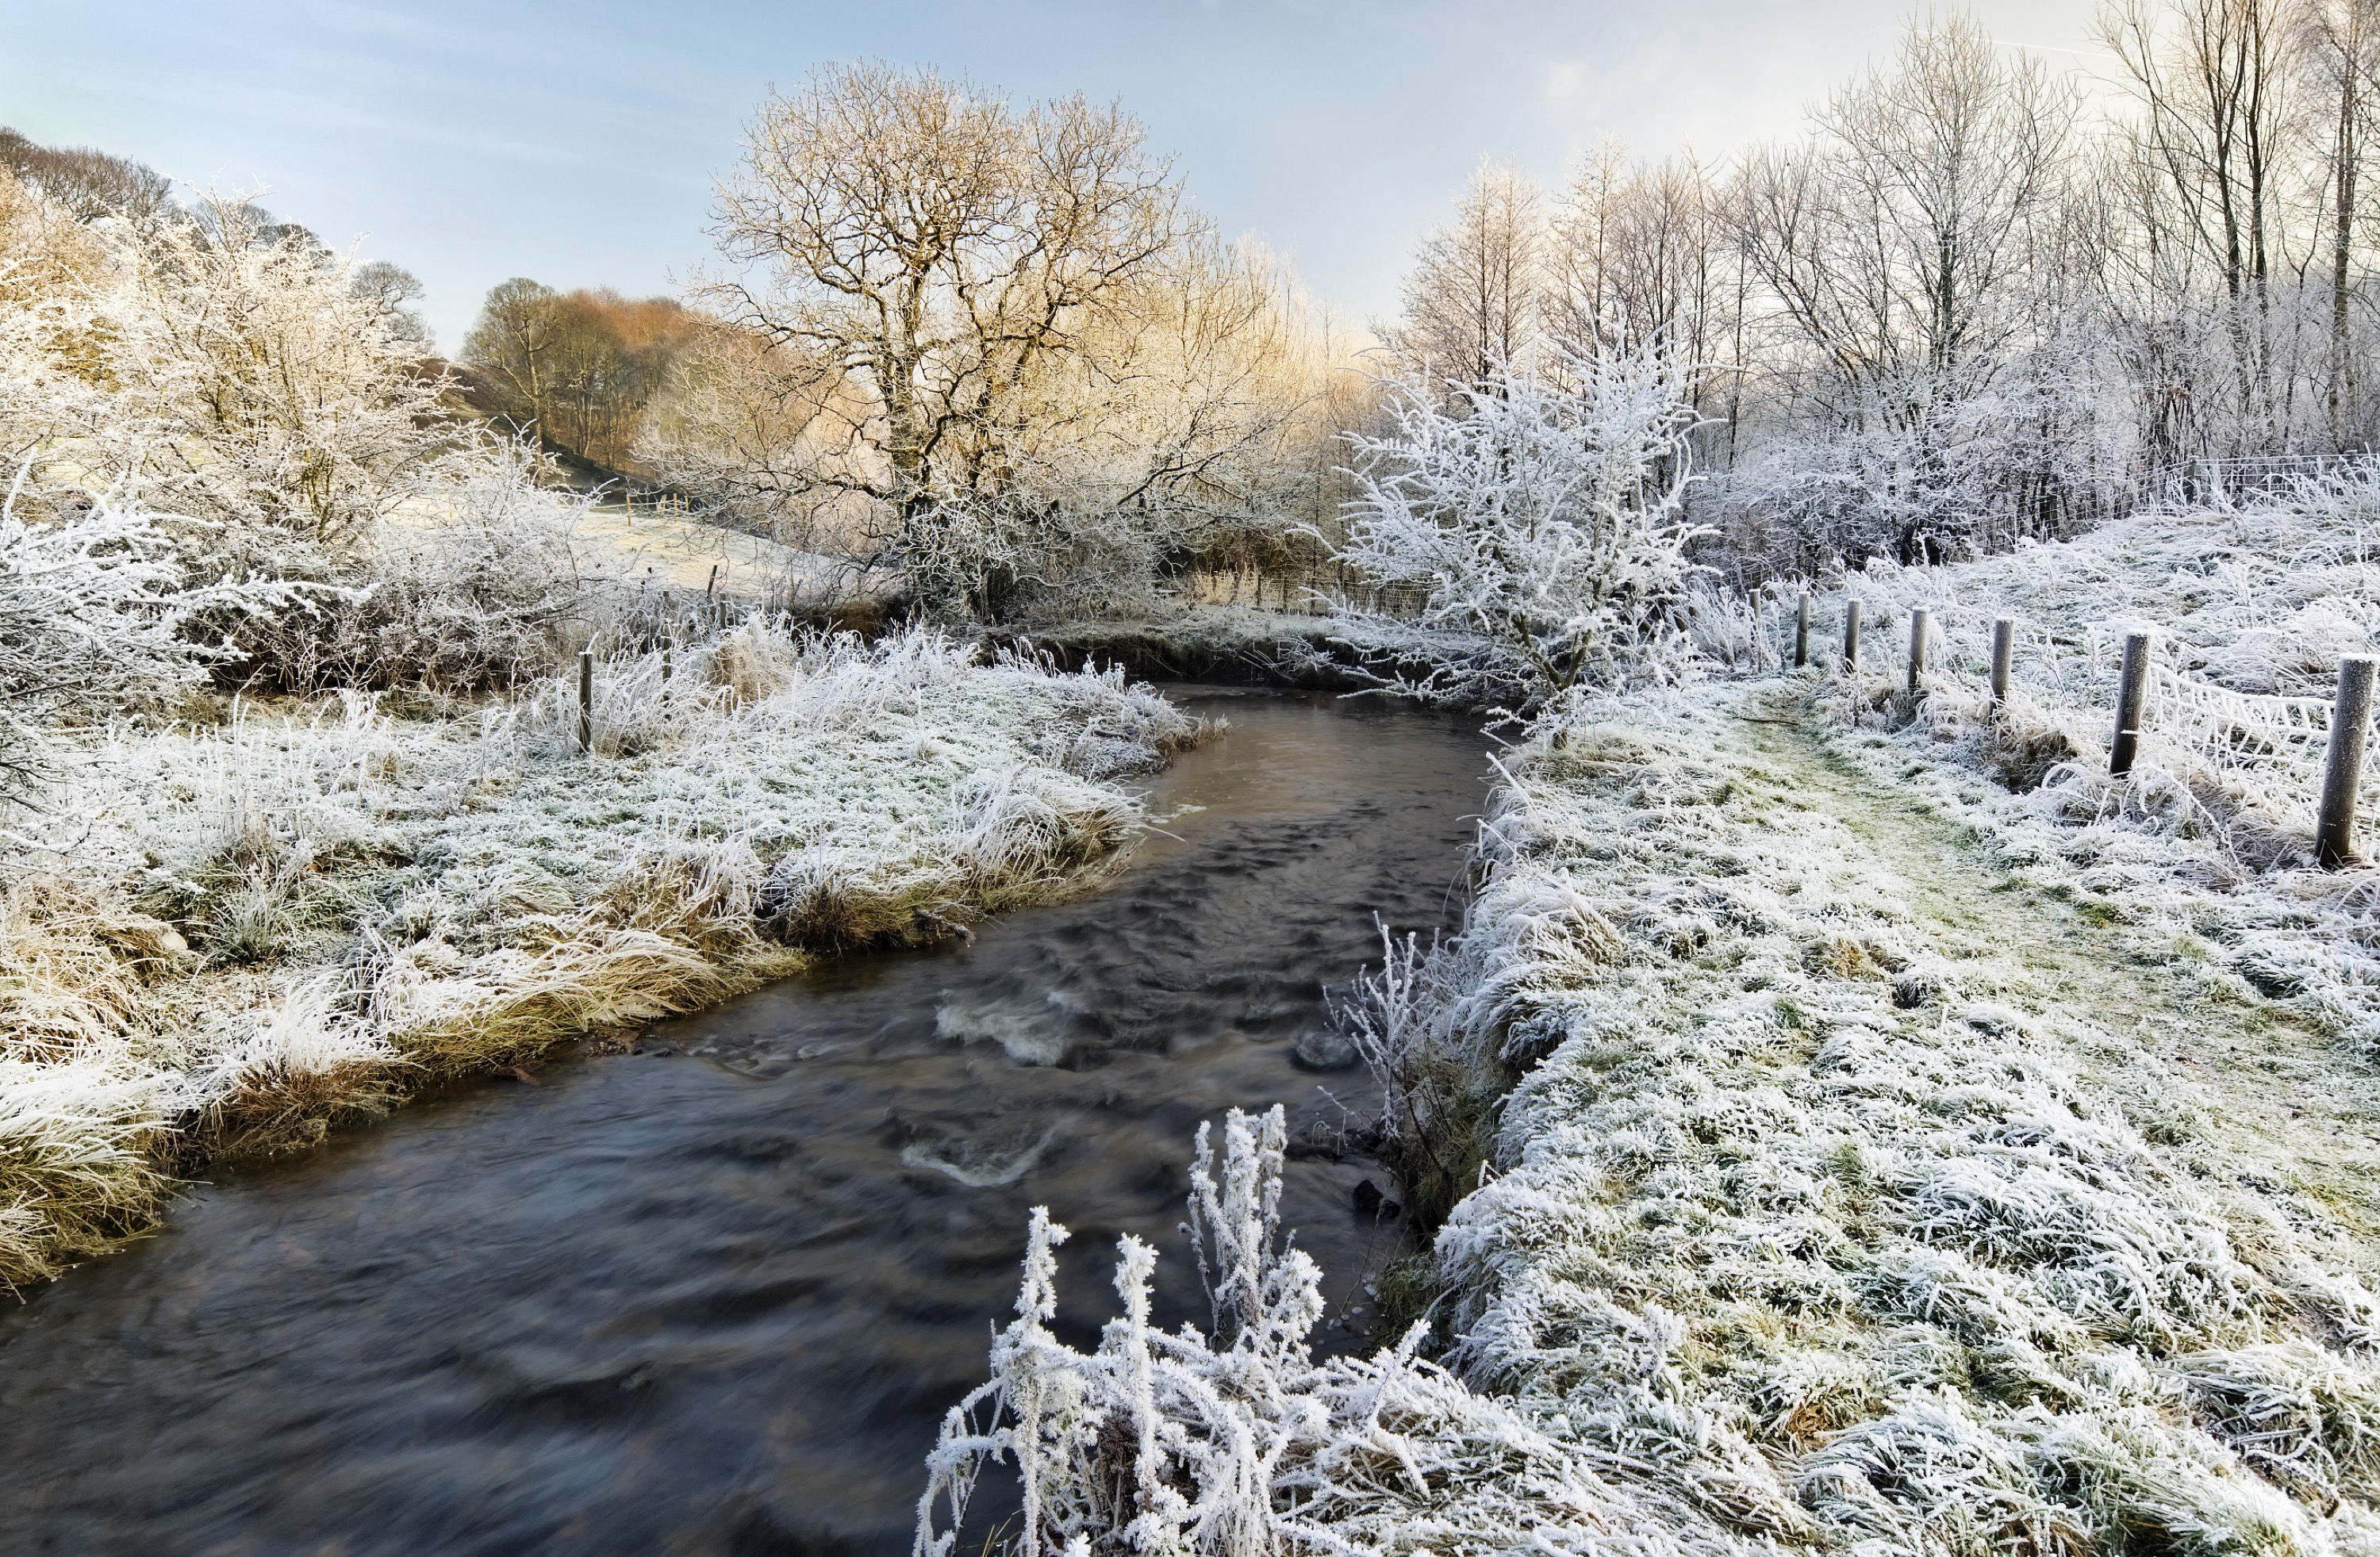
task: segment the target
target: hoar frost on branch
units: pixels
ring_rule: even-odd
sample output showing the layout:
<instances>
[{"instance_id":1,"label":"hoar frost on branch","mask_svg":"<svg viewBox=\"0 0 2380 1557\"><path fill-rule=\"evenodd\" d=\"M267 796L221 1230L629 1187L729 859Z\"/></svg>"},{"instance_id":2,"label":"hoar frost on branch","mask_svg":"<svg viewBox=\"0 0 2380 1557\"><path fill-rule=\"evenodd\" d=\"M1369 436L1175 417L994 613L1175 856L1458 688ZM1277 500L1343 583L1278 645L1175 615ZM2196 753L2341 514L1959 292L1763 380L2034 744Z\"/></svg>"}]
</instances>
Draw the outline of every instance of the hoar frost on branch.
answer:
<instances>
[{"instance_id":1,"label":"hoar frost on branch","mask_svg":"<svg viewBox=\"0 0 2380 1557\"><path fill-rule=\"evenodd\" d=\"M116 489L88 494L62 518L42 522L19 513L31 460L22 461L0 506L0 802L28 799L40 784L44 728L65 721L103 718L126 706L166 702L191 690L210 655L183 631L201 612L224 610L249 611L289 604L286 586L225 579L212 585L187 586L175 557L174 519L152 513Z\"/></svg>"},{"instance_id":2,"label":"hoar frost on branch","mask_svg":"<svg viewBox=\"0 0 2380 1557\"><path fill-rule=\"evenodd\" d=\"M131 483L155 506L213 527L188 540L214 571L277 570L292 548L349 549L426 483L455 441L439 414L442 381L421 370L419 344L403 335L385 302L358 284L364 269L234 195L210 190L183 219L145 229L113 223L91 234L100 256L77 284L55 286L9 310L0 325L0 428L17 447L38 450L32 489Z\"/></svg>"},{"instance_id":3,"label":"hoar frost on branch","mask_svg":"<svg viewBox=\"0 0 2380 1557\"><path fill-rule=\"evenodd\" d=\"M1698 532L1684 514L1693 412L1681 400L1675 365L1656 347L1620 356L1564 357L1560 377L1504 369L1490 383L1464 388L1403 380L1387 385L1387 433L1350 437L1357 451L1341 560L1390 593L1420 597L1412 625L1379 611L1342 608L1398 691L1431 699L1530 710L1584 685L1675 676L1684 670L1686 603L1697 572L1686 550Z\"/></svg>"},{"instance_id":4,"label":"hoar frost on branch","mask_svg":"<svg viewBox=\"0 0 2380 1557\"><path fill-rule=\"evenodd\" d=\"M135 560L147 570L140 588L176 596L170 626L150 623L251 691L420 683L460 691L538 674L554 650L554 624L581 608L576 568L559 550L569 513L530 453L443 415L444 379L425 365L418 328L401 308L411 281L386 264L358 264L237 196L213 191L146 223L107 219L78 226L43 196L0 177L0 447L21 458L10 506L24 529L11 544L75 548L122 582Z\"/></svg>"}]
</instances>

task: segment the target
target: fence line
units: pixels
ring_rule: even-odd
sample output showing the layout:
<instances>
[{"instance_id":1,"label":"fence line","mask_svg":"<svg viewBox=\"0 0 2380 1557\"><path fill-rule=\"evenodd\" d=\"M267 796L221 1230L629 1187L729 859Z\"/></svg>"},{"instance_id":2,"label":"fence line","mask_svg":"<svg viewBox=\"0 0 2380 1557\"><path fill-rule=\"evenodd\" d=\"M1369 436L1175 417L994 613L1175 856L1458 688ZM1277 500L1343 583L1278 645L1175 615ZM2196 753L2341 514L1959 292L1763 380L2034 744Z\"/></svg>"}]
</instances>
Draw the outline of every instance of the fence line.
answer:
<instances>
[{"instance_id":1,"label":"fence line","mask_svg":"<svg viewBox=\"0 0 2380 1557\"><path fill-rule=\"evenodd\" d=\"M2339 816L2380 812L2380 773L2357 760L2335 780L2328 774L2337 706L2331 697L2238 692L2170 663L2180 646L2168 642L2144 654L2139 706L2126 710L2118 646L2141 634L2091 629L2080 646L2063 646L2039 627L2022 635L2013 619L1979 611L1972 620L1938 603L1922 610L1932 622L1928 641L1940 646L1922 669L1925 682L1971 675L1991 686L1985 704L1997 716L2005 706L2003 688L2012 684L2050 713L2094 714L2106 719L2111 761L2119 774L2125 765L2121 727L2130 722L2137 730L2142 760L2197 768L2272 820L2327 829L2335 818L2322 814L2327 791L2330 808ZM1779 665L1786 664L1784 611L1779 610L1776 648ZM1854 621L1864 601L1851 596L1841 602L1845 625ZM1848 669L1871 675L1893 667L1874 661L1864 667L1853 661ZM1844 674L1847 661L1839 654L1827 670ZM1861 635L1872 649L1878 622Z\"/></svg>"}]
</instances>

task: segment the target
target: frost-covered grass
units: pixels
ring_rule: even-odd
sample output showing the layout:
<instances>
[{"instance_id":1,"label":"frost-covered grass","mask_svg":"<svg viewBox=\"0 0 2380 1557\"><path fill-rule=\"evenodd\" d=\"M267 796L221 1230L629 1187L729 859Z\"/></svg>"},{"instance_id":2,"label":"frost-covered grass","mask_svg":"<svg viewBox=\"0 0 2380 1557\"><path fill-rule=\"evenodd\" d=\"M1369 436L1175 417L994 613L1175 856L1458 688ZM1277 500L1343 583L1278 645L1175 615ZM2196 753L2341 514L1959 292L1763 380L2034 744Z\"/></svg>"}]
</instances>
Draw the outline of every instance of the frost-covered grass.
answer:
<instances>
[{"instance_id":1,"label":"frost-covered grass","mask_svg":"<svg viewBox=\"0 0 2380 1557\"><path fill-rule=\"evenodd\" d=\"M816 950L931 940L1004 906L1052 897L1088 882L1142 820L1123 777L1152 768L1199 735L1196 723L1117 673L1062 675L1025 658L980 664L972 647L921 631L880 641L806 638L754 622L710 642L601 659L591 758L576 752L576 685L553 682L506 700L453 705L432 718L395 718L366 696L229 708L219 725L115 728L54 742L57 778L39 836L17 836L0 903L0 1285L42 1276L152 1219L176 1171L225 1151L268 1151L317 1140L338 1120L383 1109L429 1075L517 1063L560 1037L688 1009L797 968Z\"/></svg>"},{"instance_id":2,"label":"frost-covered grass","mask_svg":"<svg viewBox=\"0 0 2380 1557\"><path fill-rule=\"evenodd\" d=\"M2300 1198L2242 1187L2220 1201L2199 1182L2200 1161L2156 1141L2186 1087L2144 1052L2126 1055L2119 1092L2085 1073L2128 1047L1989 943L1949 947L1912 912L1907 877L1840 813L1805 798L1812 776L1754 748L1724 687L1607 706L1518 750L1484 846L1488 874L1467 933L1542 973L1524 997L1474 1016L1472 1041L1543 1057L1506 1104L1493 1178L1457 1208L1437 1244L1460 1370L1587 1443L1646 1466L1726 1527L1830 1547L2038 1551L2046 1548L2309 1551L2363 1541L2375 1461L2370 1411L2380 1399L2366 1256ZM1569 960L1535 952L1550 886L1572 897Z\"/></svg>"},{"instance_id":3,"label":"frost-covered grass","mask_svg":"<svg viewBox=\"0 0 2380 1557\"><path fill-rule=\"evenodd\" d=\"M1436 1311L1377 1358L1313 1362L1311 1271L1274 1243L1263 1190L1270 1136L1234 1122L1220 1175L1202 1149L1191 1222L1219 1298L1215 1335L1152 1331L1143 1300L1150 1251L1127 1243L1118 1267L1125 1313L1085 1353L1046 1334L1049 1232L1037 1225L1020 1319L995 1346L993 1381L946 1430L921 1551L949 1551L950 1497L995 1459L1029 1466L1027 1550L1370 1552L1797 1550L1897 1552L2363 1552L2380 1537L2380 1308L2367 1213L2299 1188L2287 1148L2231 1122L2260 1084L2244 1069L2202 1083L2093 1002L2141 996L2158 971L2109 972L2082 997L2030 964L2020 943L2059 933L2059 910L1988 900L1965 932L1947 930L1920 856L1960 839L1954 824L1876 820L1905 802L1833 755L1807 682L1786 678L1579 702L1512 751L1479 845L1478 889L1459 940L1440 949L1400 945L1351 1004L1351 1024L1425 1140L1477 1132L1482 1153L1434 1245ZM1485 1122L1464 1100L1515 1072L1519 1083ZM1964 889L2023 880L1966 858Z\"/></svg>"},{"instance_id":4,"label":"frost-covered grass","mask_svg":"<svg viewBox=\"0 0 2380 1557\"><path fill-rule=\"evenodd\" d=\"M1943 635L1924 697L1898 693L1907 627L1869 638L1876 667L1855 687L1834 675L1828 707L1844 755L1897 783L1923 783L1937 804L1985 833L2001 859L2148 936L2194 941L2212 952L2190 975L2240 1001L2277 1000L2369 1056L2380 1048L2380 872L2364 863L2334 872L2315 869L2311 837L2338 658L2380 647L2380 573L2366 558L2365 525L2380 518L2370 492L2311 488L2291 501L2249 511L2142 514L2067 543L1948 568L1867 571L1844 585L1905 625L1908 608L1928 606ZM2125 633L2152 631L2159 647L2139 758L2127 779L2107 777L2115 670ZM2005 614L2021 622L2014 696L1996 713L1984 695L1991 620ZM2367 842L2380 814L2380 763L2366 763L2361 806ZM1834 618L1833 597L1821 597L1821 621Z\"/></svg>"}]
</instances>

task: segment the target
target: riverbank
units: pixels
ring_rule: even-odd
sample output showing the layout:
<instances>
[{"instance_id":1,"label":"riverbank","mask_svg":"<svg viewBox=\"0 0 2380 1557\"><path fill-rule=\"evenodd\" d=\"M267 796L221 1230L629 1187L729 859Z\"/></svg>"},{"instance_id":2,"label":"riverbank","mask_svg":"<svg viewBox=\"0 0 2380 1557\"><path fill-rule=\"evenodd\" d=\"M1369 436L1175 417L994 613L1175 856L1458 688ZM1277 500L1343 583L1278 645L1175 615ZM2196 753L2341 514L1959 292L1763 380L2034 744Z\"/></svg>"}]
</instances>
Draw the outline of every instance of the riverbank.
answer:
<instances>
[{"instance_id":1,"label":"riverbank","mask_svg":"<svg viewBox=\"0 0 2380 1557\"><path fill-rule=\"evenodd\" d=\"M395 715L367 698L223 709L221 723L109 730L67 748L45 837L24 839L0 906L0 1285L35 1281L152 1224L179 1176L217 1156L285 1150L392 1107L427 1079L518 1064L555 1041L698 1008L800 968L814 952L960 935L986 913L1079 890L1142 825L1141 806L1123 782L1199 739L1201 726L1119 674L1062 673L1027 659L994 659L929 633L818 641L749 626L698 647L609 657L598 666L592 756L577 752L575 688L553 682L511 699Z\"/></svg>"},{"instance_id":2,"label":"riverbank","mask_svg":"<svg viewBox=\"0 0 2380 1557\"><path fill-rule=\"evenodd\" d=\"M2149 1532L2187 1550L2316 1551L2363 1539L2380 1454L2372 1232L2380 1226L2380 1085L2289 1008L2176 976L2122 924L1990 849L1899 776L1914 754L1874 733L1830 730L1803 682L1782 680L1609 703L1527 743L1488 824L1471 955L1503 961L1502 998L1473 997L1457 1028L1481 1052L1532 1067L1505 1104L1486 1184L1455 1209L1437 1245L1459 1371L1604 1454L1624 1455L1723 1529L1825 1545L2123 1545Z\"/></svg>"},{"instance_id":3,"label":"riverbank","mask_svg":"<svg viewBox=\"0 0 2380 1557\"><path fill-rule=\"evenodd\" d=\"M1366 1277L1404 1245L1402 1224L1355 1208L1378 1164L1329 1150L1374 1093L1360 1072L1309 1069L1299 1040L1328 1028L1324 995L1378 955L1370 909L1402 927L1452 928L1488 745L1466 722L1367 700L1169 685L1168 701L1222 728L1141 784L1153 825L1091 893L1002 913L936 947L842 956L700 1012L641 1027L632 1049L568 1044L510 1078L438 1088L370 1129L341 1132L320 1149L208 1170L156 1236L0 1305L0 1551L197 1551L263 1544L407 1553L480 1548L643 1551L791 1551L906 1553L921 1460L941 1410L981 1378L986 1329L1008 1314L1028 1209L1039 1203L1080 1227L1068 1324L1096 1328L1111 1298L1098 1246L1125 1231L1164 1246L1182 1219L1183 1145L1196 1119L1281 1102L1293 1142L1281 1213L1326 1271L1324 1350L1370 1349ZM1159 1318L1208 1320L1196 1277L1170 1255L1154 1296Z\"/></svg>"},{"instance_id":4,"label":"riverbank","mask_svg":"<svg viewBox=\"0 0 2380 1557\"><path fill-rule=\"evenodd\" d=\"M1136 679L1251 685L1297 691L1379 692L1398 676L1425 679L1435 662L1429 655L1436 645L1378 622L1339 614L1315 614L1238 606L1196 605L1163 618L1087 622L1053 628L989 630L985 641L1002 649L1035 652L1065 668L1114 664Z\"/></svg>"},{"instance_id":5,"label":"riverbank","mask_svg":"<svg viewBox=\"0 0 2380 1557\"><path fill-rule=\"evenodd\" d=\"M1427 1158L1402 1163L1410 1201L1451 1203L1429 1261L1427 1318L1378 1358L1316 1361L1301 1339L1321 1310L1313 1266L1262 1209L1281 1150L1260 1125L1236 1123L1220 1174L1203 1141L1193 1189L1218 1304L1215 1337L1158 1331L1135 1310L1150 1251L1126 1247L1117 1271L1127 1313L1085 1353L1041 1328L1059 1230L1035 1227L1022 1316L993 1346L993 1382L949 1422L933 1469L946 1495L988 1454L1026 1459L1050 1538L1136 1523L1191 1543L1249 1523L1316 1550L1602 1551L1620 1539L1652 1552L1845 1551L2363 1552L2380 1537L2380 1078L2320 1004L2242 979L2223 923L2169 911L2159 870L2112 875L2124 820L2046 812L1903 708L1899 730L1849 721L1837 684L1813 672L1581 702L1500 757L1463 935L1440 948L1402 941L1346 1006L1353 1032L1390 1080L1390 1119ZM1031 1438L1043 1402L1077 1399L1135 1430ZM2241 911L2265 912L2290 886L2272 874L2230 887ZM967 1528L952 1499L934 1503L938 1539ZM1127 1493L1155 1444L1157 1477Z\"/></svg>"}]
</instances>

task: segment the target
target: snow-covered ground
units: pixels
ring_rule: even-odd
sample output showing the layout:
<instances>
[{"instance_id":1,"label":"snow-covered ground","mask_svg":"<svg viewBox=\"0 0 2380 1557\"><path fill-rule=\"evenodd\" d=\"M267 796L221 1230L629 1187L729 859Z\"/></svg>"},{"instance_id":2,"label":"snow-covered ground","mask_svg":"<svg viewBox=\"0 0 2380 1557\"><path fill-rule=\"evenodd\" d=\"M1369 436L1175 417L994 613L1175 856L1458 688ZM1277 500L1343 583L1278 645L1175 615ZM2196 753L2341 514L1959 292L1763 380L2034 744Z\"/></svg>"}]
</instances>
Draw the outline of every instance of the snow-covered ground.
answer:
<instances>
[{"instance_id":1,"label":"snow-covered ground","mask_svg":"<svg viewBox=\"0 0 2380 1557\"><path fill-rule=\"evenodd\" d=\"M867 645L747 626L704 645L607 658L597 666L592 757L577 753L575 684L400 719L362 696L232 709L223 723L116 729L58 743L64 773L39 836L18 837L0 914L0 1284L29 1281L152 1218L172 1170L226 1149L266 1150L317 1139L336 1119L385 1107L422 1074L518 1062L557 1038L686 1009L794 970L816 947L933 939L1004 905L1044 899L1091 880L1143 819L1124 778L1197 739L1196 723L1117 675L1060 675L1026 659L979 664L971 647L920 631Z\"/></svg>"}]
</instances>

